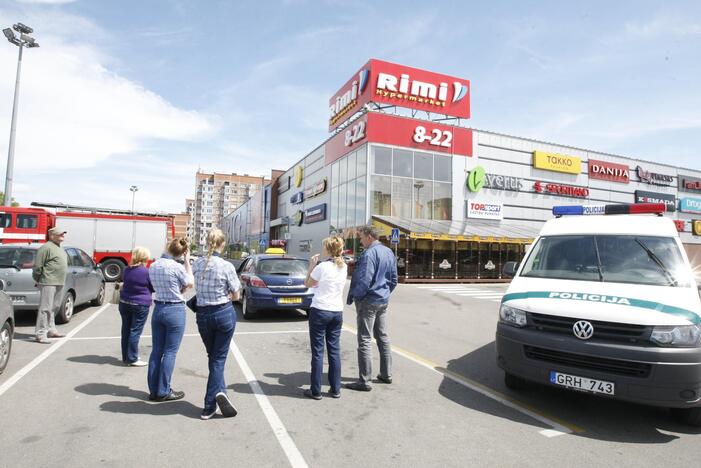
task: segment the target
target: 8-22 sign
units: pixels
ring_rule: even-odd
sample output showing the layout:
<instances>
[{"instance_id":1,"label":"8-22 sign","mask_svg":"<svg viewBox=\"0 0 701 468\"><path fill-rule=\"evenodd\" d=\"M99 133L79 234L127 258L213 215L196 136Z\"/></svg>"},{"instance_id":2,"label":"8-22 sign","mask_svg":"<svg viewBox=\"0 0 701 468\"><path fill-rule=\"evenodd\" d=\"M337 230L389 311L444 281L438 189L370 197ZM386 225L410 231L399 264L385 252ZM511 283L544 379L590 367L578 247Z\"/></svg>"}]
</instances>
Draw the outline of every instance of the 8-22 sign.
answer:
<instances>
[{"instance_id":1,"label":"8-22 sign","mask_svg":"<svg viewBox=\"0 0 701 468\"><path fill-rule=\"evenodd\" d=\"M431 145L449 148L452 146L453 135L451 131L447 130L434 129L429 132L427 130L424 126L418 125L414 131L413 140L417 143L422 143L427 142Z\"/></svg>"}]
</instances>

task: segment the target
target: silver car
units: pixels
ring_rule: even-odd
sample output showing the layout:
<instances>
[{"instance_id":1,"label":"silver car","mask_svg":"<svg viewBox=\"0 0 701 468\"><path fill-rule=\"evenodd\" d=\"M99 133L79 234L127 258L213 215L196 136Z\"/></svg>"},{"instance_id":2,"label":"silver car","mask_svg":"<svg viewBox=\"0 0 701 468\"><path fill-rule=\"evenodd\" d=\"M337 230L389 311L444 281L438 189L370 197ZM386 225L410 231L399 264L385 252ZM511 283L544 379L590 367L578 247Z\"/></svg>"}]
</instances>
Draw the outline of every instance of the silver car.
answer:
<instances>
[{"instance_id":1,"label":"silver car","mask_svg":"<svg viewBox=\"0 0 701 468\"><path fill-rule=\"evenodd\" d=\"M105 294L105 281L101 270L85 252L80 249L68 246L62 248L66 251L68 258L68 267L66 281L56 314L56 323L68 323L73 315L74 307L89 302L96 307L103 303ZM0 288L9 295L15 310L37 310L39 306L39 293L37 285L32 276L32 270L39 244L10 244L0 246Z\"/></svg>"},{"instance_id":2,"label":"silver car","mask_svg":"<svg viewBox=\"0 0 701 468\"><path fill-rule=\"evenodd\" d=\"M9 360L11 351L14 332L14 316L13 307L10 299L7 294L0 292L0 375L3 372Z\"/></svg>"}]
</instances>

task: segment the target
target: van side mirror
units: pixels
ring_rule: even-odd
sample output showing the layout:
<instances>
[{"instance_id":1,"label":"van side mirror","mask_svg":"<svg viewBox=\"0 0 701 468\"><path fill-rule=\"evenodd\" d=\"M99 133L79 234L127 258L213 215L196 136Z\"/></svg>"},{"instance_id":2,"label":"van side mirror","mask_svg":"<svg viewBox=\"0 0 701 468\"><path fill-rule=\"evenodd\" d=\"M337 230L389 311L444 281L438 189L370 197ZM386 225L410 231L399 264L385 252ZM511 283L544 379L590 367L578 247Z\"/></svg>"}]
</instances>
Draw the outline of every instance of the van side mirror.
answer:
<instances>
[{"instance_id":1,"label":"van side mirror","mask_svg":"<svg viewBox=\"0 0 701 468\"><path fill-rule=\"evenodd\" d=\"M518 268L518 262L513 261L509 261L504 264L502 272L503 276L510 277L510 278L514 277Z\"/></svg>"}]
</instances>

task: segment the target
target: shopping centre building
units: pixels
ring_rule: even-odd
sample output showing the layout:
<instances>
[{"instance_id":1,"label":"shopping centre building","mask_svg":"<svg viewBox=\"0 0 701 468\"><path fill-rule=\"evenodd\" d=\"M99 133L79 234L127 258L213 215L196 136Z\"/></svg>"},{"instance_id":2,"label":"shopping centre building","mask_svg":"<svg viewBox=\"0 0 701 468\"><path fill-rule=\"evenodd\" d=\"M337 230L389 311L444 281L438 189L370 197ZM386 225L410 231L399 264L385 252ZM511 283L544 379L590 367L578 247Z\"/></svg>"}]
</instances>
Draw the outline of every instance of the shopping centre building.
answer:
<instances>
[{"instance_id":1,"label":"shopping centre building","mask_svg":"<svg viewBox=\"0 0 701 468\"><path fill-rule=\"evenodd\" d=\"M678 167L469 128L470 106L470 84L468 80L371 59L329 101L329 138L286 171L275 173L266 196L257 197L227 216L223 224L230 243L254 252L270 245L284 245L290 255L309 256L320 251L322 239L335 232L347 239L346 247L354 256L360 253L355 228L371 223L379 228L383 242L396 250L400 275L405 281L450 280L490 280L500 278L502 266L508 260L520 260L555 205L628 203L655 201L667 204L667 216L674 220L693 263L701 264L701 172ZM235 220L250 212L260 213L255 233Z\"/></svg>"}]
</instances>

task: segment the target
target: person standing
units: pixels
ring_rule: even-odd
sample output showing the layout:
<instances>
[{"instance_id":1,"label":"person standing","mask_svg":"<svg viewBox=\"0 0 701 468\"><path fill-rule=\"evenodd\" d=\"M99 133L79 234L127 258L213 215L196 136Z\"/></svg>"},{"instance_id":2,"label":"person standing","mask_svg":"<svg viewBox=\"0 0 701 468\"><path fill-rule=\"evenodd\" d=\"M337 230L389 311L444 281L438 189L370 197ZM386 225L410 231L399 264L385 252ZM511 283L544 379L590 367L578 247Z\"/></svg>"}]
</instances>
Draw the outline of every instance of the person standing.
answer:
<instances>
[{"instance_id":1,"label":"person standing","mask_svg":"<svg viewBox=\"0 0 701 468\"><path fill-rule=\"evenodd\" d=\"M212 229L207 236L208 256L199 258L193 265L196 291L196 319L199 332L208 356L209 374L201 419L206 420L211 419L216 413L218 407L224 417L235 417L238 412L227 395L224 373L225 365L236 324L236 313L233 307L232 301L238 300L241 286L234 265L220 257L226 241L224 233L219 229Z\"/></svg>"},{"instance_id":2,"label":"person standing","mask_svg":"<svg viewBox=\"0 0 701 468\"><path fill-rule=\"evenodd\" d=\"M341 375L340 338L343 321L343 291L347 276L347 268L342 256L344 243L342 238L336 236L325 238L322 242L322 253L326 260L319 263L320 255L314 255L310 260L305 285L315 289L309 314L309 325L310 343L312 355L311 362L311 387L303 392L306 397L318 400L322 399L321 390L321 383L323 367L324 347L325 343L328 356L328 378L330 389L330 395L335 398L340 398Z\"/></svg>"},{"instance_id":3,"label":"person standing","mask_svg":"<svg viewBox=\"0 0 701 468\"><path fill-rule=\"evenodd\" d=\"M152 303L152 294L154 290L149 277L149 271L146 266L151 256L150 251L143 247L136 247L132 252L130 266L125 269L123 276L123 285L120 293L119 310L122 319L121 342L122 360L126 365L136 367L143 367L149 364L140 359L138 351L139 340L148 316L149 310Z\"/></svg>"},{"instance_id":4,"label":"person standing","mask_svg":"<svg viewBox=\"0 0 701 468\"><path fill-rule=\"evenodd\" d=\"M48 241L38 249L31 277L38 283L40 294L40 300L35 329L35 341L44 344L52 343L46 338L61 338L65 336L57 331L55 324L55 313L63 293L68 265L68 258L66 253L60 246L64 239L66 232L58 227L54 227L48 230Z\"/></svg>"},{"instance_id":5,"label":"person standing","mask_svg":"<svg viewBox=\"0 0 701 468\"><path fill-rule=\"evenodd\" d=\"M364 226L358 229L361 243L365 250L359 259L353 272L346 304L356 303L359 379L355 382L345 384L346 388L361 391L369 391L373 388L371 383L372 365L372 335L376 339L380 357L380 373L376 378L381 383L392 384L391 366L392 362L388 328L387 309L391 292L395 289L398 280L396 259L392 250L378 242L378 231L372 226Z\"/></svg>"},{"instance_id":6,"label":"person standing","mask_svg":"<svg viewBox=\"0 0 701 468\"><path fill-rule=\"evenodd\" d=\"M181 391L173 391L171 387L171 380L175 365L176 356L184 334L186 316L183 293L187 288L192 287L194 282L190 263L187 239L182 238L175 238L169 242L166 252L149 267L149 277L155 292L155 304L151 319L152 337L152 350L148 365L148 373L149 401L169 401L182 399L186 394ZM184 264L178 263L175 259L183 256Z\"/></svg>"}]
</instances>

